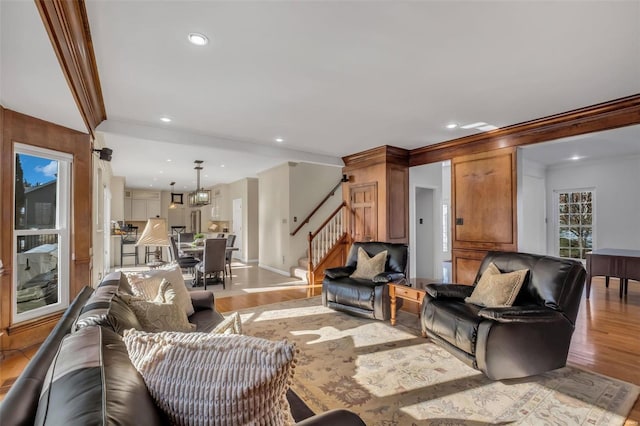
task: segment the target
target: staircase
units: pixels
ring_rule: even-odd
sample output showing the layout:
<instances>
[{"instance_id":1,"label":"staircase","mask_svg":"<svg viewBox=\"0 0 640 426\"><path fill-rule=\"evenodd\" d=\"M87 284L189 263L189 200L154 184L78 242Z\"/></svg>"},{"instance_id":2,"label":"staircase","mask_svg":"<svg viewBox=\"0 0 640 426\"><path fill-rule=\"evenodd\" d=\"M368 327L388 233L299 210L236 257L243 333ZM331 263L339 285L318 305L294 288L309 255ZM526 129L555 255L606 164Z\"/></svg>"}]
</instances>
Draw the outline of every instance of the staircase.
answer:
<instances>
[{"instance_id":1,"label":"staircase","mask_svg":"<svg viewBox=\"0 0 640 426\"><path fill-rule=\"evenodd\" d=\"M297 278L305 282L308 282L308 269L309 257L302 257L298 259L298 265L290 268L291 277Z\"/></svg>"},{"instance_id":2,"label":"staircase","mask_svg":"<svg viewBox=\"0 0 640 426\"><path fill-rule=\"evenodd\" d=\"M308 246L305 257L298 259L298 265L290 268L291 276L303 280L312 285L321 283L324 275L323 271L327 268L339 266L343 266L346 261L347 249L349 241L347 226L349 216L347 203L343 201L318 228L315 232L308 232ZM290 235L295 236L328 199L334 195L336 191L343 183L349 181L344 174L341 179L331 190L327 195L300 224Z\"/></svg>"},{"instance_id":3,"label":"staircase","mask_svg":"<svg viewBox=\"0 0 640 426\"><path fill-rule=\"evenodd\" d=\"M331 214L315 232L309 232L308 237L308 241L307 258L298 259L301 267L305 261L307 267L303 269L307 277L307 283L311 285L321 284L323 278L325 269L338 266L343 266L346 261L347 249L349 241L347 230L348 210L347 202L342 202L338 208ZM294 273L298 276L303 273L296 267Z\"/></svg>"}]
</instances>

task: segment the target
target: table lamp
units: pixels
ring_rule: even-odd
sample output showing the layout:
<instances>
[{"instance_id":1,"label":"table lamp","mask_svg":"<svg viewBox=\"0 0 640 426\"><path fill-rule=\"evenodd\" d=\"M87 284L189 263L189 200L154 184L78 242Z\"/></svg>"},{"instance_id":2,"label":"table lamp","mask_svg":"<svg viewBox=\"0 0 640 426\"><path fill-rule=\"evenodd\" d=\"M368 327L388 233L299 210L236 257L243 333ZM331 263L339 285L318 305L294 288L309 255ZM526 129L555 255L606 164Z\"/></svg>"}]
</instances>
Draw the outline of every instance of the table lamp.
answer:
<instances>
[{"instance_id":1,"label":"table lamp","mask_svg":"<svg viewBox=\"0 0 640 426\"><path fill-rule=\"evenodd\" d=\"M136 246L155 246L156 248L154 254L156 262L161 261L162 256L161 247L169 247L170 245L166 220L162 218L149 218L141 235L141 236L136 243Z\"/></svg>"}]
</instances>

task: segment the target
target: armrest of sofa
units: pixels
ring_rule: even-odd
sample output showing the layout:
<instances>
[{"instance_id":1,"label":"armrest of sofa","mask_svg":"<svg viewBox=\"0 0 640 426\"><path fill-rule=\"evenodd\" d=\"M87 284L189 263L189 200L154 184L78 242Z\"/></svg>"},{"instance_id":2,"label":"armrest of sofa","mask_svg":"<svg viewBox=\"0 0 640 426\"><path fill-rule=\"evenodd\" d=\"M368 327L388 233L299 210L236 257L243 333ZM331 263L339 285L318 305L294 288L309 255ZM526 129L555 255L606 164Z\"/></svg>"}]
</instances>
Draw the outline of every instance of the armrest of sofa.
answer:
<instances>
[{"instance_id":1,"label":"armrest of sofa","mask_svg":"<svg viewBox=\"0 0 640 426\"><path fill-rule=\"evenodd\" d=\"M478 312L478 316L488 319L503 323L527 323L556 322L560 320L566 320L566 317L560 312L545 307L533 306L514 306L510 307L484 308Z\"/></svg>"},{"instance_id":2,"label":"armrest of sofa","mask_svg":"<svg viewBox=\"0 0 640 426\"><path fill-rule=\"evenodd\" d=\"M296 426L330 425L335 426L366 426L362 419L356 414L345 409L334 409L320 414L315 415L311 417L296 423Z\"/></svg>"},{"instance_id":3,"label":"armrest of sofa","mask_svg":"<svg viewBox=\"0 0 640 426\"><path fill-rule=\"evenodd\" d=\"M373 278L373 282L378 283L398 282L402 283L405 279L404 273L390 272L385 271L377 275Z\"/></svg>"},{"instance_id":4,"label":"armrest of sofa","mask_svg":"<svg viewBox=\"0 0 640 426\"><path fill-rule=\"evenodd\" d=\"M463 299L470 296L475 288L472 286L461 284L439 284L431 283L426 286L426 290L427 294L433 298L437 299L448 298Z\"/></svg>"},{"instance_id":5,"label":"armrest of sofa","mask_svg":"<svg viewBox=\"0 0 640 426\"><path fill-rule=\"evenodd\" d=\"M324 269L325 276L331 279L335 279L344 278L349 276L355 271L355 267L348 267L339 267Z\"/></svg>"},{"instance_id":6,"label":"armrest of sofa","mask_svg":"<svg viewBox=\"0 0 640 426\"><path fill-rule=\"evenodd\" d=\"M203 310L207 309L211 310L215 309L214 296L213 292L206 290L198 290L194 291L189 292L193 306L195 311Z\"/></svg>"}]
</instances>

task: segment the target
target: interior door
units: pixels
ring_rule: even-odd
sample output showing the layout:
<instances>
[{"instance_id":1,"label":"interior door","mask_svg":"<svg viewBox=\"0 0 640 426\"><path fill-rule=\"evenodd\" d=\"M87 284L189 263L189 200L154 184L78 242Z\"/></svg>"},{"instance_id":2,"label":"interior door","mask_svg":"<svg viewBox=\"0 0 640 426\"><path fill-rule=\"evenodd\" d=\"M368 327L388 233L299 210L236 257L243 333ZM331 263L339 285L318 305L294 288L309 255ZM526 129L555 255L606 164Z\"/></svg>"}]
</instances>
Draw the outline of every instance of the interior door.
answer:
<instances>
[{"instance_id":1,"label":"interior door","mask_svg":"<svg viewBox=\"0 0 640 426\"><path fill-rule=\"evenodd\" d=\"M233 232L236 236L235 245L239 250L233 252L232 256L235 258L242 259L243 257L243 240L242 199L238 198L232 200L232 222Z\"/></svg>"},{"instance_id":2,"label":"interior door","mask_svg":"<svg viewBox=\"0 0 640 426\"><path fill-rule=\"evenodd\" d=\"M352 236L354 241L373 241L377 240L377 182L350 186L350 196L352 212L351 229L352 227Z\"/></svg>"}]
</instances>

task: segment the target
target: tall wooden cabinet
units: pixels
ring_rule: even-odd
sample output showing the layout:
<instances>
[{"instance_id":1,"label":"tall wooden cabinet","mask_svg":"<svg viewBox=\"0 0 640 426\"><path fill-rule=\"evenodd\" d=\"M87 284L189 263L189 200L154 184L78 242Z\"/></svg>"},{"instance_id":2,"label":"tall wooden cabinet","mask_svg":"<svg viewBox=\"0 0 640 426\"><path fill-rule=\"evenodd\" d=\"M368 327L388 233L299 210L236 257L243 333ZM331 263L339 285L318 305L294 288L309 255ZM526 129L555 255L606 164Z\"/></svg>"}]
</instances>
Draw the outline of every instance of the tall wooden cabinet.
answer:
<instances>
[{"instance_id":1,"label":"tall wooden cabinet","mask_svg":"<svg viewBox=\"0 0 640 426\"><path fill-rule=\"evenodd\" d=\"M342 158L345 164L342 172L348 176L349 181L343 185L343 197L351 211L350 223L351 237L353 241L382 241L400 243L408 243L409 234L408 229L408 208L409 154L407 150L390 146L384 146Z\"/></svg>"},{"instance_id":2,"label":"tall wooden cabinet","mask_svg":"<svg viewBox=\"0 0 640 426\"><path fill-rule=\"evenodd\" d=\"M517 165L515 148L505 148L481 153L452 158L452 265L454 282L470 284L474 279L480 264L488 250L517 251Z\"/></svg>"}]
</instances>

